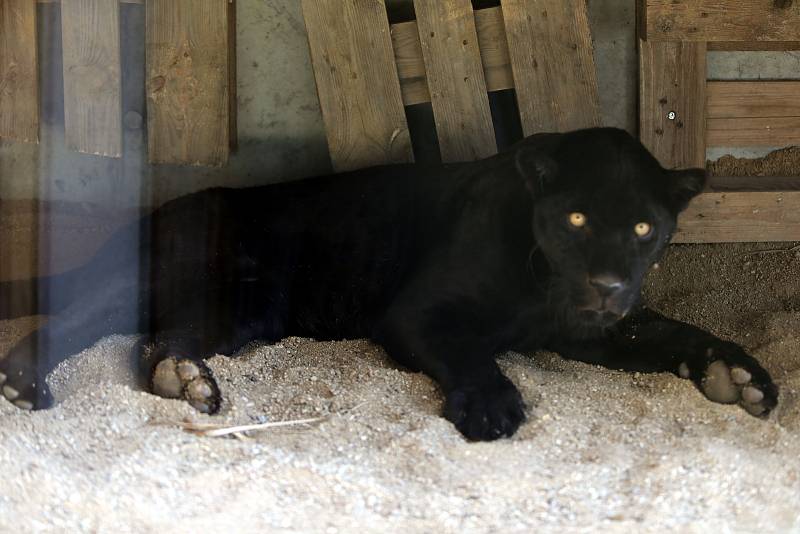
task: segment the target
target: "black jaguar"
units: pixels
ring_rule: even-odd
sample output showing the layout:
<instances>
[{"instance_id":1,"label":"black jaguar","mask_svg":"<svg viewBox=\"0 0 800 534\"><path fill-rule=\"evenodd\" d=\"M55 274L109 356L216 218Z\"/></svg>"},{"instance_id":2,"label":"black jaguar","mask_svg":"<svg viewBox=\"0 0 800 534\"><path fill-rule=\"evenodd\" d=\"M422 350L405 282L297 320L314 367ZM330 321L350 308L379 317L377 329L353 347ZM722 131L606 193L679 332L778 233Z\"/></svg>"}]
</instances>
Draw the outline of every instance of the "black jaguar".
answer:
<instances>
[{"instance_id":1,"label":"black jaguar","mask_svg":"<svg viewBox=\"0 0 800 534\"><path fill-rule=\"evenodd\" d=\"M444 414L468 439L489 440L513 434L525 418L524 402L515 386L498 368L494 356L505 351L554 350L569 358L632 371L668 371L690 380L713 402L737 403L753 415L766 416L777 403L777 389L767 372L740 347L690 325L668 319L638 304L645 272L658 260L676 227L676 217L705 186L703 170L666 171L638 141L619 129L592 129L563 134L535 134L504 153L478 162L446 165L396 165L248 189L212 189L173 200L117 234L81 269L34 281L42 310L22 305L29 281L0 283L0 319L38 312L52 315L48 323L16 345L0 363L0 379L5 398L22 408L45 408L52 402L44 378L57 363L110 333L147 332L139 346L142 381L154 394L185 399L201 411L216 412L221 402L218 387L202 359L215 354L231 354L251 340L277 341L289 335L331 339L366 337L383 346L391 357L407 368L425 372L439 383L445 395Z\"/></svg>"}]
</instances>

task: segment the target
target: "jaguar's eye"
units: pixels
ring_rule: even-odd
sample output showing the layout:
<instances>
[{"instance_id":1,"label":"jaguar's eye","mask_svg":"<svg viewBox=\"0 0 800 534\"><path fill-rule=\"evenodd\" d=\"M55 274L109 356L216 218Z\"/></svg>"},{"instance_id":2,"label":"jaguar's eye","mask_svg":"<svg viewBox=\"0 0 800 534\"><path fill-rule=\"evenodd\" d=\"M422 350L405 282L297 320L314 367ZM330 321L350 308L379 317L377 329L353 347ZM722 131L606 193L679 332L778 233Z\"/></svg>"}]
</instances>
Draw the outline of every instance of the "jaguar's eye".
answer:
<instances>
[{"instance_id":1,"label":"jaguar's eye","mask_svg":"<svg viewBox=\"0 0 800 534\"><path fill-rule=\"evenodd\" d=\"M649 236L652 232L652 227L649 223L643 222L639 222L634 228L636 235L641 238L645 238Z\"/></svg>"},{"instance_id":2,"label":"jaguar's eye","mask_svg":"<svg viewBox=\"0 0 800 534\"><path fill-rule=\"evenodd\" d=\"M573 227L580 228L585 226L587 221L586 216L582 213L578 212L574 212L569 215L569 222Z\"/></svg>"}]
</instances>

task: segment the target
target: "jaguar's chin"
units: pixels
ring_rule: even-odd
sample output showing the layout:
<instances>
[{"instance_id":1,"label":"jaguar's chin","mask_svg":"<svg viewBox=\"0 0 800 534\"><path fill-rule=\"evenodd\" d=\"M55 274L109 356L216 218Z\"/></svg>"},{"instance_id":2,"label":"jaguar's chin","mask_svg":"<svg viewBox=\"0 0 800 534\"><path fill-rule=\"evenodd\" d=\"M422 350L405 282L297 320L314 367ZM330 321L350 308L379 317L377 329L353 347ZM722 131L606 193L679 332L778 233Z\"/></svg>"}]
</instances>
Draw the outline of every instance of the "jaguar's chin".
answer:
<instances>
[{"instance_id":1,"label":"jaguar's chin","mask_svg":"<svg viewBox=\"0 0 800 534\"><path fill-rule=\"evenodd\" d=\"M609 327L620 321L624 315L603 309L593 310L588 309L578 310L578 318L581 323L588 327L605 328Z\"/></svg>"}]
</instances>

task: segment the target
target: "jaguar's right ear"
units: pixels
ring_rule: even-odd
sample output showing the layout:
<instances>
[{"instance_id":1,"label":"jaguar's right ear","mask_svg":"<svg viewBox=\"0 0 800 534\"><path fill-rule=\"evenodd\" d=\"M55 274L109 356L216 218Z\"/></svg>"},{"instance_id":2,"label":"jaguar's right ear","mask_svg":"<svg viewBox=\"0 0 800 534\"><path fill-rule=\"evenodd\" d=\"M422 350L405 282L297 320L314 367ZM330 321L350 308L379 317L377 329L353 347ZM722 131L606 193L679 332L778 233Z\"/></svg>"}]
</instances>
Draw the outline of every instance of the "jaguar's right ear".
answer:
<instances>
[{"instance_id":1,"label":"jaguar's right ear","mask_svg":"<svg viewBox=\"0 0 800 534\"><path fill-rule=\"evenodd\" d=\"M547 184L554 179L558 171L558 166L555 160L544 150L540 147L536 146L521 146L515 155L515 167L518 174L524 179L526 187L531 194L535 197L541 195L546 189Z\"/></svg>"}]
</instances>

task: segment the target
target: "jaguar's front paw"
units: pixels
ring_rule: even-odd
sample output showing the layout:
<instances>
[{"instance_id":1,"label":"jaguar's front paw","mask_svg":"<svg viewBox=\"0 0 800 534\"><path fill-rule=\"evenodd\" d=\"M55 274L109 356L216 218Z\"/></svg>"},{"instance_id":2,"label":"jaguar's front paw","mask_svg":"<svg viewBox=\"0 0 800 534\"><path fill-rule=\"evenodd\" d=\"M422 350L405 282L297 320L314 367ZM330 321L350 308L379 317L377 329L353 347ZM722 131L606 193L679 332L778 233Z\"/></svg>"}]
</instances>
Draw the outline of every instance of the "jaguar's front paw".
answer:
<instances>
[{"instance_id":1,"label":"jaguar's front paw","mask_svg":"<svg viewBox=\"0 0 800 534\"><path fill-rule=\"evenodd\" d=\"M489 441L514 434L525 418L525 406L518 390L506 377L501 376L498 380L476 386L466 386L453 389L446 396L444 415L467 439L475 441Z\"/></svg>"},{"instance_id":2,"label":"jaguar's front paw","mask_svg":"<svg viewBox=\"0 0 800 534\"><path fill-rule=\"evenodd\" d=\"M732 349L708 349L704 363L700 365L693 365L689 362L680 363L678 372L681 377L692 379L707 398L715 402L727 404L738 404L750 414L765 418L777 404L778 390L767 371L760 366L756 360L745 353L742 349L736 347Z\"/></svg>"}]
</instances>

